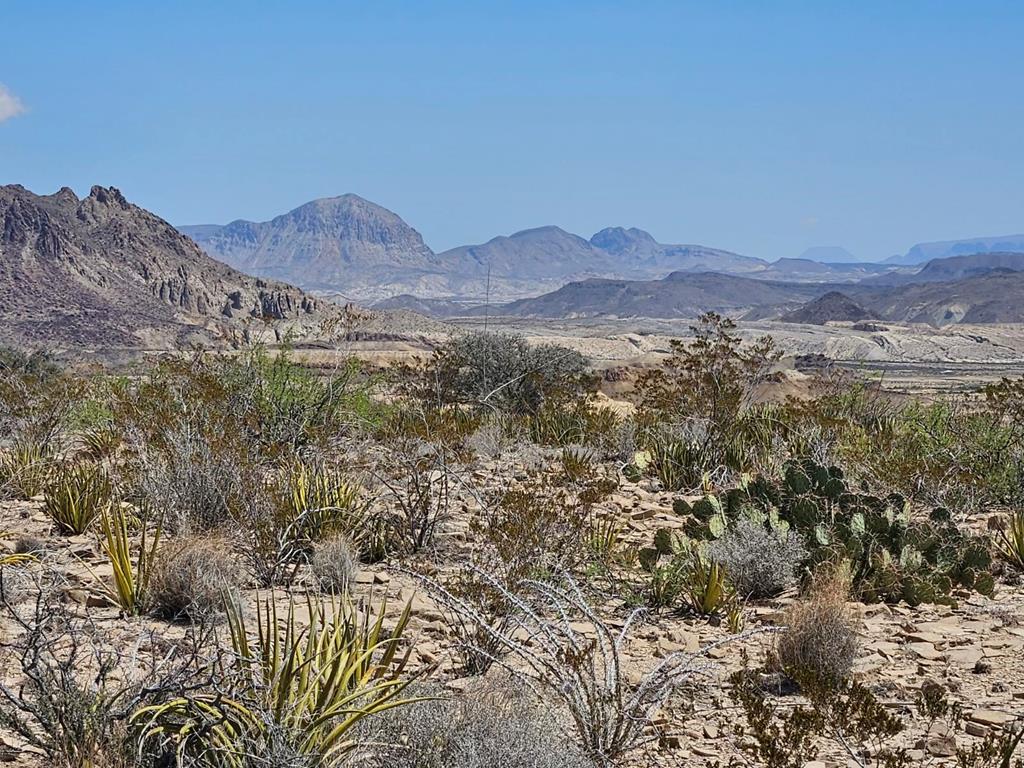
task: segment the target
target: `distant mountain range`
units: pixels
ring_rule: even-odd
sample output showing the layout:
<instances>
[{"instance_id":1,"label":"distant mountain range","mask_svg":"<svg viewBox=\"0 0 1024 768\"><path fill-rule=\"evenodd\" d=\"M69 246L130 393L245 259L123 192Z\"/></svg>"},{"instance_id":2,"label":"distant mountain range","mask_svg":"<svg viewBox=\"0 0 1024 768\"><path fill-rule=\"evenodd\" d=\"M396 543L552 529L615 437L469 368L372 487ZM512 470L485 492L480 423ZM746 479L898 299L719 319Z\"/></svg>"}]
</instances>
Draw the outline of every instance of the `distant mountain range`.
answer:
<instances>
[{"instance_id":1,"label":"distant mountain range","mask_svg":"<svg viewBox=\"0 0 1024 768\"><path fill-rule=\"evenodd\" d=\"M417 231L391 211L353 194L313 201L266 222L236 221L226 225L181 226L180 231L194 239L208 254L248 273L290 281L309 290L367 301L387 299L403 292L425 298L475 297L513 298L540 294L571 281L591 277L660 277L677 270L699 271L710 270L744 273L768 269L766 261L700 245L661 244L641 229L607 228L587 240L555 226L543 226L438 253L430 249Z\"/></svg>"},{"instance_id":2,"label":"distant mountain range","mask_svg":"<svg viewBox=\"0 0 1024 768\"><path fill-rule=\"evenodd\" d=\"M247 273L283 280L328 297L402 307L442 306L447 313L472 302L517 300L541 296L570 283L595 278L649 282L677 273L715 272L767 281L830 284L869 282L885 285L913 282L918 266L932 259L994 251L1024 251L1024 235L917 244L904 255L879 263L860 262L842 246L814 246L796 258L784 258L773 262L704 245L659 243L650 233L637 228L607 227L587 239L554 226L543 226L440 252L433 251L416 230L394 212L351 193L337 197L315 200L267 222L235 221L225 225L182 226L180 230L194 239L209 255Z\"/></svg>"},{"instance_id":3,"label":"distant mountain range","mask_svg":"<svg viewBox=\"0 0 1024 768\"><path fill-rule=\"evenodd\" d=\"M852 263L860 261L846 249L840 246L812 246L799 255L799 259L814 261L824 263Z\"/></svg>"},{"instance_id":4,"label":"distant mountain range","mask_svg":"<svg viewBox=\"0 0 1024 768\"><path fill-rule=\"evenodd\" d=\"M49 196L36 195L19 185L0 186L0 327L8 341L49 346L155 348L228 341L253 329L290 329L300 336L339 312L337 308L285 283L250 277L208 257L190 240L160 218L128 202L117 189L95 186L83 200L67 187Z\"/></svg>"},{"instance_id":5,"label":"distant mountain range","mask_svg":"<svg viewBox=\"0 0 1024 768\"><path fill-rule=\"evenodd\" d=\"M983 237L959 240L920 243L913 246L903 255L890 257L883 263L898 265L916 265L925 263L931 260L951 257L994 252L1024 252L1024 234L993 237Z\"/></svg>"},{"instance_id":6,"label":"distant mountain range","mask_svg":"<svg viewBox=\"0 0 1024 768\"><path fill-rule=\"evenodd\" d=\"M815 324L876 320L919 323L940 326L956 323L1024 323L1024 253L987 253L932 260L916 274L879 275L856 283L805 282L757 279L748 276L706 272L675 272L660 280L625 280L593 279L572 282L552 292L484 309L450 301L397 297L383 305L444 316L489 314L541 318L633 317L688 318L709 310L748 320L778 319L784 322Z\"/></svg>"},{"instance_id":7,"label":"distant mountain range","mask_svg":"<svg viewBox=\"0 0 1024 768\"><path fill-rule=\"evenodd\" d=\"M1024 322L1024 250L956 254L909 266L782 259L773 263L707 246L662 244L640 229L611 227L586 240L554 226L541 227L436 254L398 215L353 195L315 201L265 223L237 221L225 226L188 227L189 238L155 215L129 203L117 189L96 186L81 200L67 187L52 195L37 195L18 185L0 187L0 327L12 342L79 347L167 348L184 345L232 342L255 328L312 339L339 319L340 308L284 281L297 282L327 295L381 297L380 306L442 316L486 313L536 317L692 317L710 309L739 318L815 323L872 319L933 324ZM961 249L966 241L914 246L917 255ZM990 249L1013 238L986 238L980 245ZM481 307L489 280L492 302Z\"/></svg>"}]
</instances>

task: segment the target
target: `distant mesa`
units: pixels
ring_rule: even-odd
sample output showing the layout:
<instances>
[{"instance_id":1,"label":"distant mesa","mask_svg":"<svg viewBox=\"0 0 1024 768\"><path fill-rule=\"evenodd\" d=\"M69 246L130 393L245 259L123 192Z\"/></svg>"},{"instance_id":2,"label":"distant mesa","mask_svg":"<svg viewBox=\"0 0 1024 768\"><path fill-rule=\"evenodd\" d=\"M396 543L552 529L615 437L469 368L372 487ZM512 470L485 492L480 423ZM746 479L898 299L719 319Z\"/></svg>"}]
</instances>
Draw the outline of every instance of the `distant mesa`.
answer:
<instances>
[{"instance_id":1,"label":"distant mesa","mask_svg":"<svg viewBox=\"0 0 1024 768\"><path fill-rule=\"evenodd\" d=\"M852 253L842 246L812 246L801 253L799 258L805 260L816 261L822 263L851 263L859 261Z\"/></svg>"},{"instance_id":2,"label":"distant mesa","mask_svg":"<svg viewBox=\"0 0 1024 768\"><path fill-rule=\"evenodd\" d=\"M914 245L905 254L893 256L885 260L887 264L908 265L922 264L931 260L965 255L1000 252L1024 252L1024 233L1015 235L989 236L959 240L927 242Z\"/></svg>"}]
</instances>

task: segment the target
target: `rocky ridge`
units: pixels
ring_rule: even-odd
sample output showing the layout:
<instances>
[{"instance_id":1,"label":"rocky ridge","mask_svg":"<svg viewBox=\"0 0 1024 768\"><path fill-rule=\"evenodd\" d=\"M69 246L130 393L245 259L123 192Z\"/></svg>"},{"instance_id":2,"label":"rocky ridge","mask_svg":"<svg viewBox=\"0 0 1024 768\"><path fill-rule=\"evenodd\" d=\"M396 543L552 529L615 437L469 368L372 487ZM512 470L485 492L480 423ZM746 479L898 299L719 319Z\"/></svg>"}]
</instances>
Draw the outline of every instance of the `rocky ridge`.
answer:
<instances>
[{"instance_id":1,"label":"rocky ridge","mask_svg":"<svg viewBox=\"0 0 1024 768\"><path fill-rule=\"evenodd\" d=\"M37 195L18 185L0 187L0 324L18 341L37 344L137 347L211 342L261 326L307 335L338 310L286 283L250 277L208 257L190 240L154 214L128 202L118 189L95 186L83 200L67 187L52 195Z\"/></svg>"}]
</instances>

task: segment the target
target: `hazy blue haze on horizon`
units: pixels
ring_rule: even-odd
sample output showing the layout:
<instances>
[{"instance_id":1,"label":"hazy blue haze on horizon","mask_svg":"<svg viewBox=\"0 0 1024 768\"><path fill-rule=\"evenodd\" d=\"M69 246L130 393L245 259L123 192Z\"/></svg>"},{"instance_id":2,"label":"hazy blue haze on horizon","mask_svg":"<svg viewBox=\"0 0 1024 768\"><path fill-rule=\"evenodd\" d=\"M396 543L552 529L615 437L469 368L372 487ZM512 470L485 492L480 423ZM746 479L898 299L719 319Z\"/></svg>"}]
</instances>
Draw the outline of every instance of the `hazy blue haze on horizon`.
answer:
<instances>
[{"instance_id":1,"label":"hazy blue haze on horizon","mask_svg":"<svg viewBox=\"0 0 1024 768\"><path fill-rule=\"evenodd\" d=\"M83 195L93 183L118 186L132 200L179 225L267 219L316 197L354 192L398 212L437 250L553 223L585 237L607 225L638 226L664 242L701 243L770 259L798 255L810 245L842 245L860 258L883 258L921 241L1024 232L1024 3L1016 2L531 2L249 2L87 3L7 1L0 12L0 82L25 106L25 113L0 120L0 183L18 183L43 194L67 184Z\"/></svg>"}]
</instances>

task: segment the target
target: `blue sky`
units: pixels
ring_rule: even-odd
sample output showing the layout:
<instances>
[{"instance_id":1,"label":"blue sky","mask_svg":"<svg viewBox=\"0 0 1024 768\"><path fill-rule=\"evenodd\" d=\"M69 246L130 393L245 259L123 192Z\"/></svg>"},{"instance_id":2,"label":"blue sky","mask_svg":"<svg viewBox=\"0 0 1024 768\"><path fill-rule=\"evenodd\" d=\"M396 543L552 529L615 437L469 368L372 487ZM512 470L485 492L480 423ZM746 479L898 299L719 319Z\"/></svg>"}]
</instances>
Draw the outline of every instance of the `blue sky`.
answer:
<instances>
[{"instance_id":1,"label":"blue sky","mask_svg":"<svg viewBox=\"0 0 1024 768\"><path fill-rule=\"evenodd\" d=\"M177 224L270 218L312 198L354 192L399 212L437 250L547 223L587 236L606 225L641 226L663 242L703 243L767 258L797 255L811 245L843 245L861 258L883 258L920 241L1024 232L1024 2L832 2L372 2L82 2L5 0L0 18L0 180L49 194L65 184L84 194L93 183L118 186L131 199Z\"/></svg>"}]
</instances>

